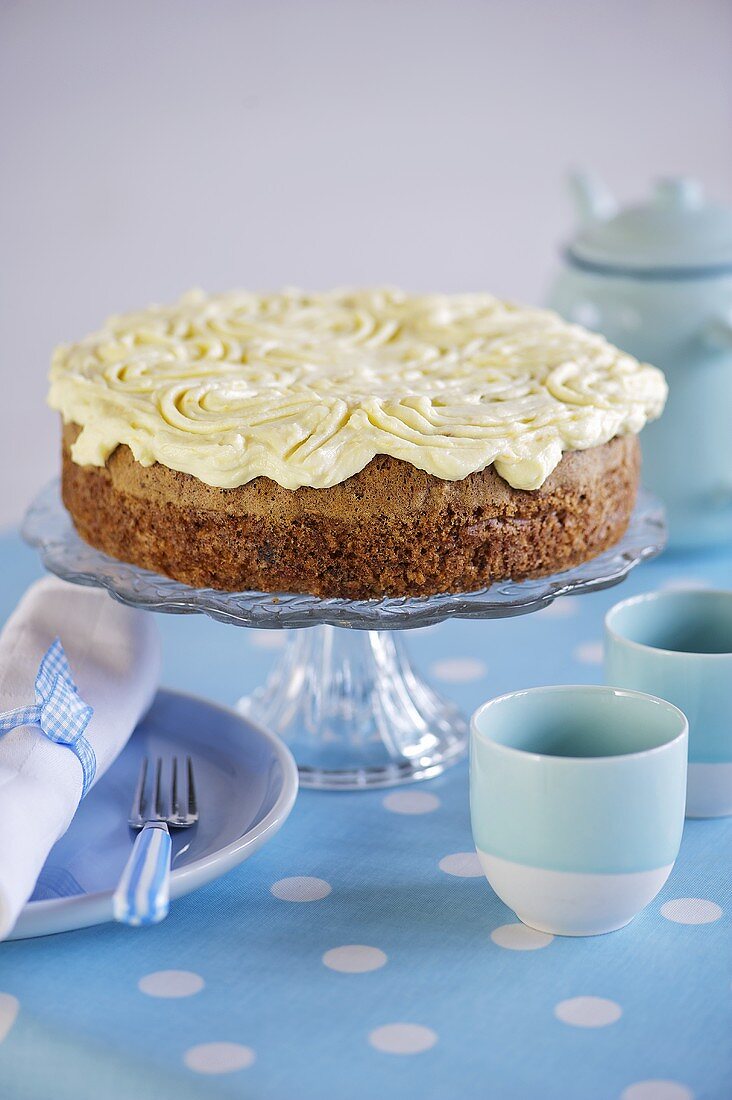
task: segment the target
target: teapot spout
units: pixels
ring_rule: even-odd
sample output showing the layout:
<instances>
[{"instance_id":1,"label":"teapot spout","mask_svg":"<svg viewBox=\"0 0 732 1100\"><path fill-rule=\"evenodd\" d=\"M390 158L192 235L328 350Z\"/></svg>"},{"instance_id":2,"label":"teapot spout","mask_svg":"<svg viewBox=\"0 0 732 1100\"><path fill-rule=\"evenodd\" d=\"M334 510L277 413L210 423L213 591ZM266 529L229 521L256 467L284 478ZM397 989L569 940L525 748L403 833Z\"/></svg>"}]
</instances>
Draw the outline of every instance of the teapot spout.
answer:
<instances>
[{"instance_id":1,"label":"teapot spout","mask_svg":"<svg viewBox=\"0 0 732 1100\"><path fill-rule=\"evenodd\" d=\"M604 183L591 173L582 171L573 171L569 177L569 187L573 203L581 224L606 220L615 214L617 207L616 201Z\"/></svg>"}]
</instances>

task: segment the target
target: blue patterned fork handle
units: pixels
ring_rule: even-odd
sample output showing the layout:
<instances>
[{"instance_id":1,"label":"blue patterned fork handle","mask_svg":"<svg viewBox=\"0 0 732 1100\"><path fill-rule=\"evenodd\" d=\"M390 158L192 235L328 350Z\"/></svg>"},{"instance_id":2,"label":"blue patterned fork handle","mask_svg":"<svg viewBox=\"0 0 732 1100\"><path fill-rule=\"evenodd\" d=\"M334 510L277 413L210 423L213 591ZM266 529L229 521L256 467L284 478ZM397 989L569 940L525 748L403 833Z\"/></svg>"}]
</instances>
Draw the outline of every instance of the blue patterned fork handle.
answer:
<instances>
[{"instance_id":1,"label":"blue patterned fork handle","mask_svg":"<svg viewBox=\"0 0 732 1100\"><path fill-rule=\"evenodd\" d=\"M171 854L172 845L167 825L161 821L147 822L138 834L128 860L113 896L113 911L115 920L134 926L143 926L157 923L165 918L168 912Z\"/></svg>"}]
</instances>

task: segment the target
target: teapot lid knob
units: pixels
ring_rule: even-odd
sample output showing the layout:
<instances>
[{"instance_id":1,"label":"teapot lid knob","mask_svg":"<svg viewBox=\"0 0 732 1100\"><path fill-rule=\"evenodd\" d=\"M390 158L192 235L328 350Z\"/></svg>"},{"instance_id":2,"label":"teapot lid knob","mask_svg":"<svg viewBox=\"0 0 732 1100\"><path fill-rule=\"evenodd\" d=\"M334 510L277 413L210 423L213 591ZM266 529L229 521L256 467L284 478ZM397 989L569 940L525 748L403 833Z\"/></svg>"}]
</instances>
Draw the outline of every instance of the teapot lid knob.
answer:
<instances>
[{"instance_id":1,"label":"teapot lid knob","mask_svg":"<svg viewBox=\"0 0 732 1100\"><path fill-rule=\"evenodd\" d=\"M655 186L654 199L656 206L675 210L692 210L702 206L704 199L702 186L697 180L686 177L670 177L660 179Z\"/></svg>"}]
</instances>

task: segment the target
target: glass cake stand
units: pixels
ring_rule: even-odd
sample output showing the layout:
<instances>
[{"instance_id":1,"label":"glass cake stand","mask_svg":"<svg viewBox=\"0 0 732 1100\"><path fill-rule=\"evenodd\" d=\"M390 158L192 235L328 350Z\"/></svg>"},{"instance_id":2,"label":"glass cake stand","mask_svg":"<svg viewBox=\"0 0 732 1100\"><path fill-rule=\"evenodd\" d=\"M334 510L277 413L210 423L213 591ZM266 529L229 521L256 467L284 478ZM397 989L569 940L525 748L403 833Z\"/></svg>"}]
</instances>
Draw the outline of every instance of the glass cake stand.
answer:
<instances>
[{"instance_id":1,"label":"glass cake stand","mask_svg":"<svg viewBox=\"0 0 732 1100\"><path fill-rule=\"evenodd\" d=\"M545 578L520 582L505 581L473 593L369 600L322 599L312 596L198 589L109 557L89 546L78 536L60 497L58 481L42 490L27 512L21 533L37 549L47 570L70 582L104 588L121 603L148 610L178 614L202 613L224 623L269 629L295 628L266 682L238 704L247 716L278 734L290 747L298 763L302 785L322 789L363 789L431 778L462 757L467 747L468 725L458 708L435 691L413 668L399 631L432 625L449 618L499 618L539 611L560 596L595 591L619 583L637 564L661 552L666 542L663 506L642 490L627 533L613 548L576 568Z\"/></svg>"}]
</instances>

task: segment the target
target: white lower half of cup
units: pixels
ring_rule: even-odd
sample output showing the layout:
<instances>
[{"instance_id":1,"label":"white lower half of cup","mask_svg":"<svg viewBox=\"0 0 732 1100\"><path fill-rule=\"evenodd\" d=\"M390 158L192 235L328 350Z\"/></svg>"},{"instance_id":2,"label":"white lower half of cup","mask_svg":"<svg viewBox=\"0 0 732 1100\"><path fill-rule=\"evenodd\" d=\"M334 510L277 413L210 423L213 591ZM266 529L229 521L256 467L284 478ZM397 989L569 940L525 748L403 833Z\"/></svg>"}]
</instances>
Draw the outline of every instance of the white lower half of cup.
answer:
<instances>
[{"instance_id":1,"label":"white lower half of cup","mask_svg":"<svg viewBox=\"0 0 732 1100\"><path fill-rule=\"evenodd\" d=\"M522 923L545 933L568 936L589 936L612 932L626 925L657 896L670 874L673 864L649 871L622 873L583 873L548 870L528 866L503 859L478 850L478 855L485 874L491 886L500 899L513 910Z\"/></svg>"},{"instance_id":2,"label":"white lower half of cup","mask_svg":"<svg viewBox=\"0 0 732 1100\"><path fill-rule=\"evenodd\" d=\"M687 791L686 814L687 818L706 818L732 815L732 763L689 763L687 775Z\"/></svg>"}]
</instances>

